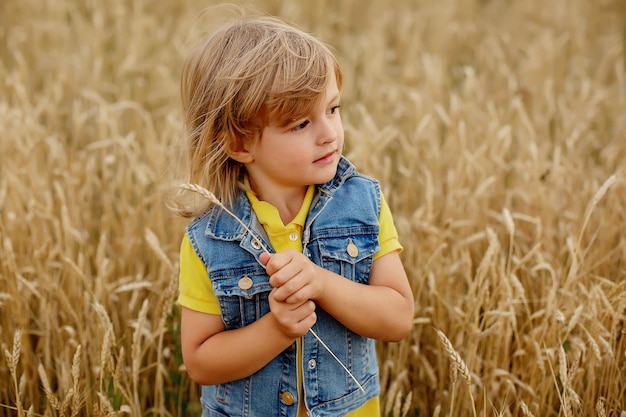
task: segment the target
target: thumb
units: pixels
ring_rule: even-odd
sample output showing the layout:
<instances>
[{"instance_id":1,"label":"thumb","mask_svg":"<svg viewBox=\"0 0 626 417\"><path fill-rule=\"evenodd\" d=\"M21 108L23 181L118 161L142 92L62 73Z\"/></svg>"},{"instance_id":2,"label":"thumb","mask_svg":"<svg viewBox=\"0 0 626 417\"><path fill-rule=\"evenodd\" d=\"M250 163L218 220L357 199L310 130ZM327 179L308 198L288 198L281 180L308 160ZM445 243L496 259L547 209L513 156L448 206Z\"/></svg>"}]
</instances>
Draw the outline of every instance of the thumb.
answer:
<instances>
[{"instance_id":1,"label":"thumb","mask_svg":"<svg viewBox=\"0 0 626 417\"><path fill-rule=\"evenodd\" d=\"M271 257L270 253L264 252L260 255L259 259L264 266L266 266L269 261Z\"/></svg>"}]
</instances>

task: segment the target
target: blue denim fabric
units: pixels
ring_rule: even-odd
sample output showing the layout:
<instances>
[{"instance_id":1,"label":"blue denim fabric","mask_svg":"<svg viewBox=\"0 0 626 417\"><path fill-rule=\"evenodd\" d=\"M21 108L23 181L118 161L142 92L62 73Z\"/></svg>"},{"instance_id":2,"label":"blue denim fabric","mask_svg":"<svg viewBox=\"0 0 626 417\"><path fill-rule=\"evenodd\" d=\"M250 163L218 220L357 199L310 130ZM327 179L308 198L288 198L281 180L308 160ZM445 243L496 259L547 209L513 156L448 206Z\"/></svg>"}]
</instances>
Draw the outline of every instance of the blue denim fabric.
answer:
<instances>
[{"instance_id":1,"label":"blue denim fabric","mask_svg":"<svg viewBox=\"0 0 626 417\"><path fill-rule=\"evenodd\" d=\"M226 330L235 329L250 324L269 312L268 296L271 289L268 276L259 260L262 248L258 241L270 248L270 244L243 191L232 210L254 233L249 233L234 219L215 205L188 226L187 233L197 254L205 264L221 309ZM353 165L342 157L335 178L320 186L311 206L303 233L303 253L318 265L359 283L368 283L374 255L379 249L378 243L380 200L380 190L377 181L356 172ZM309 332L302 339L304 400L310 416L341 416L356 409L380 393L377 361L374 340L360 336L346 328L320 308L316 307L317 321L313 329L357 379L364 389L364 394L345 371L318 341ZM296 417L298 410L297 354L295 344L276 357L265 367L249 377L232 382L202 388L202 400L204 416L256 417L273 416ZM239 288L239 280L246 276L252 280L252 286L247 289ZM346 249L350 243L358 247L358 255ZM292 394L293 401L285 401L283 393Z\"/></svg>"}]
</instances>

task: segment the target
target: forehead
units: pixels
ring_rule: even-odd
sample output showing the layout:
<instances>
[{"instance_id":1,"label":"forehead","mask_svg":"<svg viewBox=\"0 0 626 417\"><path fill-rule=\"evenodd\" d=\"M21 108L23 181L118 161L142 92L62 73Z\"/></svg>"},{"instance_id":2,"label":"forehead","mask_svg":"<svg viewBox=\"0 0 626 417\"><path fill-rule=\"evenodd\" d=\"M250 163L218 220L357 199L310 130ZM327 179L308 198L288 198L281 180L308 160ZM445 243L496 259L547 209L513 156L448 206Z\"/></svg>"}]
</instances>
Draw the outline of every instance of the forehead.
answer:
<instances>
[{"instance_id":1,"label":"forehead","mask_svg":"<svg viewBox=\"0 0 626 417\"><path fill-rule=\"evenodd\" d=\"M335 71L331 70L327 79L326 89L323 94L325 98L330 100L339 95L340 93L340 86L337 80L337 75L336 77Z\"/></svg>"},{"instance_id":2,"label":"forehead","mask_svg":"<svg viewBox=\"0 0 626 417\"><path fill-rule=\"evenodd\" d=\"M266 103L266 122L270 122L285 125L304 117L310 113L318 106L327 104L326 102L334 99L339 96L341 87L337 79L336 69L332 66L327 66L324 71L324 75L313 76L307 77L306 75L302 77L302 84L293 83L290 89L284 88L273 92Z\"/></svg>"}]
</instances>

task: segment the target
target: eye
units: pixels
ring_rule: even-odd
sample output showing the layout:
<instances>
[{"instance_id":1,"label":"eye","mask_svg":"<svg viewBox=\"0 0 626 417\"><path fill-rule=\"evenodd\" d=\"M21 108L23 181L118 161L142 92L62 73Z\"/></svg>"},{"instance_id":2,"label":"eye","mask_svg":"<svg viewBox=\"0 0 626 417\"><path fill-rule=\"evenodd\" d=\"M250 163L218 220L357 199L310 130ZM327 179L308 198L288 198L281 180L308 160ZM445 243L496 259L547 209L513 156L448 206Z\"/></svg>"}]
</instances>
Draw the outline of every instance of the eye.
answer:
<instances>
[{"instance_id":1,"label":"eye","mask_svg":"<svg viewBox=\"0 0 626 417\"><path fill-rule=\"evenodd\" d=\"M310 120L305 120L291 128L292 131L298 131L303 129L307 127L310 122L308 121Z\"/></svg>"},{"instance_id":2,"label":"eye","mask_svg":"<svg viewBox=\"0 0 626 417\"><path fill-rule=\"evenodd\" d=\"M332 106L328 111L329 114L333 115L338 113L340 108L340 105L334 105L336 106Z\"/></svg>"}]
</instances>

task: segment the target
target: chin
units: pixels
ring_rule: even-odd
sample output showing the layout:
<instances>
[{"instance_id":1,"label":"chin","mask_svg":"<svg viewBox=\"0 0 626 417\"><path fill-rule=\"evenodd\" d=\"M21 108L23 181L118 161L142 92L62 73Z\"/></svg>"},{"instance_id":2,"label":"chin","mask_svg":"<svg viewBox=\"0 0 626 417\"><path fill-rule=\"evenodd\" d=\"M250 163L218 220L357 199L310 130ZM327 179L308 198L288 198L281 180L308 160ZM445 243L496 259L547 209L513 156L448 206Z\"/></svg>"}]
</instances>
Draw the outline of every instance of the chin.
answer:
<instances>
[{"instance_id":1,"label":"chin","mask_svg":"<svg viewBox=\"0 0 626 417\"><path fill-rule=\"evenodd\" d=\"M336 174L337 170L337 166L335 166L331 173L327 174L329 175L321 176L319 177L319 181L315 182L317 184L323 184L333 179Z\"/></svg>"}]
</instances>

